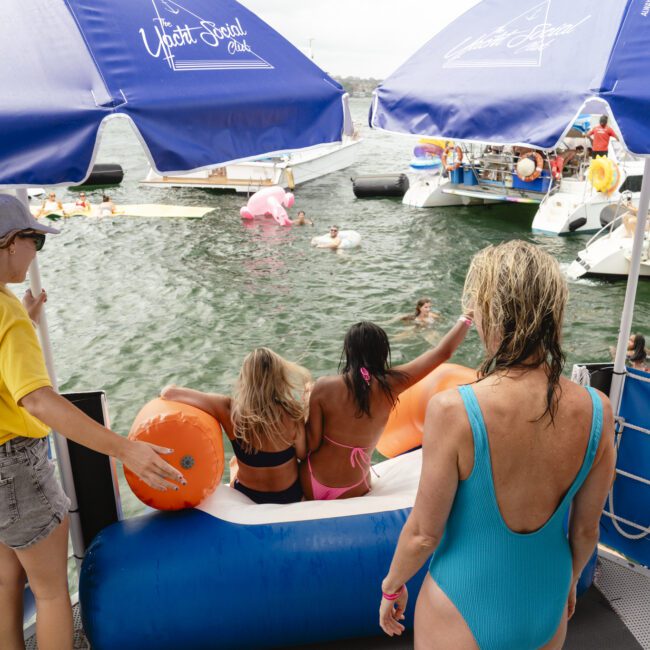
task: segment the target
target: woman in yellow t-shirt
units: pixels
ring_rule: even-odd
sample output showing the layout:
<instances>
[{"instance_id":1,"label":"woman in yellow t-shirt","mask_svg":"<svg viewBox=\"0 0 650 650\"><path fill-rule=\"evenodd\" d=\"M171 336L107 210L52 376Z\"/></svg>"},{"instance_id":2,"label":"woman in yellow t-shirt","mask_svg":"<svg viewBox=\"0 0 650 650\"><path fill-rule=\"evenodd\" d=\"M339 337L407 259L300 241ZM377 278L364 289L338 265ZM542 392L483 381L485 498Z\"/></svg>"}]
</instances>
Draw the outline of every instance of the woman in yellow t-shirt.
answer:
<instances>
[{"instance_id":1,"label":"woman in yellow t-shirt","mask_svg":"<svg viewBox=\"0 0 650 650\"><path fill-rule=\"evenodd\" d=\"M45 292L35 299L28 291L23 305L5 285L24 281L30 264L44 244L47 233L57 234L57 230L35 220L24 205L13 196L0 194L0 647L4 649L23 648L22 607L26 576L36 600L37 614L37 641L40 648L73 648L72 616L67 581L68 515L69 501L55 477L53 463L48 459L46 437L51 427L68 438L95 450L118 458L148 484L160 490L179 489L172 481L184 483L182 475L159 456L171 450L124 438L95 422L58 394L52 387L32 322L37 322L46 297Z\"/></svg>"}]
</instances>

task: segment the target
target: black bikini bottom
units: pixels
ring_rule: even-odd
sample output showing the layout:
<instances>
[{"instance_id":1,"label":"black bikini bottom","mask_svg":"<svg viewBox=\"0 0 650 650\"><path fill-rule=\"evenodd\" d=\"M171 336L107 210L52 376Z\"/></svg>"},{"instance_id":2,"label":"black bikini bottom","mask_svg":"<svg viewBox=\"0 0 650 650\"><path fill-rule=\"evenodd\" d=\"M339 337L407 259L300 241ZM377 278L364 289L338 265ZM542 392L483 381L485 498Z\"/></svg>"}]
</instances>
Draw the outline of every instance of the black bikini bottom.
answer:
<instances>
[{"instance_id":1,"label":"black bikini bottom","mask_svg":"<svg viewBox=\"0 0 650 650\"><path fill-rule=\"evenodd\" d=\"M254 490L243 485L236 479L233 488L239 491L258 504L268 503L281 504L287 504L301 501L303 497L303 492L299 479L288 488L278 492L267 492Z\"/></svg>"}]
</instances>

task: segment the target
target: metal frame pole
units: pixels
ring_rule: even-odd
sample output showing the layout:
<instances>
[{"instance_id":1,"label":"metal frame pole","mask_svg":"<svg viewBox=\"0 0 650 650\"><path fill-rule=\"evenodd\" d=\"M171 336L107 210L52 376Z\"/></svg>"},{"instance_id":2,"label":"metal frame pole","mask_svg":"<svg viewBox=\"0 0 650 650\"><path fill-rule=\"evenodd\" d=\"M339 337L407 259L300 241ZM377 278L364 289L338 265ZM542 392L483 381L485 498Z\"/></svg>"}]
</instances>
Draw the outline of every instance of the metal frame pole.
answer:
<instances>
[{"instance_id":1,"label":"metal frame pole","mask_svg":"<svg viewBox=\"0 0 650 650\"><path fill-rule=\"evenodd\" d=\"M650 202L650 158L645 158L644 171L633 246L628 275L628 280L619 333L614 365L614 373L610 393L610 398L615 415L619 413L621 396L624 383L625 367L628 340L630 335L639 275L640 263L643 250L648 209Z\"/></svg>"}]
</instances>

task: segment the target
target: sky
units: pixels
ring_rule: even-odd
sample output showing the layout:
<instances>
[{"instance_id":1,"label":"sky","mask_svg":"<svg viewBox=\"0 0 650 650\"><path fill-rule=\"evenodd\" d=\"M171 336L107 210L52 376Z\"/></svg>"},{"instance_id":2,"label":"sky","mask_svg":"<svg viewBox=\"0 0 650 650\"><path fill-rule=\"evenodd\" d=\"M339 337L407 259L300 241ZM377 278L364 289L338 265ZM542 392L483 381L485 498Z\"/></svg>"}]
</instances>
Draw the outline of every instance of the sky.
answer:
<instances>
[{"instance_id":1,"label":"sky","mask_svg":"<svg viewBox=\"0 0 650 650\"><path fill-rule=\"evenodd\" d=\"M385 78L434 35L455 18L476 4L478 0L238 0L259 16L296 46L307 53L311 38L314 61L331 75Z\"/></svg>"}]
</instances>

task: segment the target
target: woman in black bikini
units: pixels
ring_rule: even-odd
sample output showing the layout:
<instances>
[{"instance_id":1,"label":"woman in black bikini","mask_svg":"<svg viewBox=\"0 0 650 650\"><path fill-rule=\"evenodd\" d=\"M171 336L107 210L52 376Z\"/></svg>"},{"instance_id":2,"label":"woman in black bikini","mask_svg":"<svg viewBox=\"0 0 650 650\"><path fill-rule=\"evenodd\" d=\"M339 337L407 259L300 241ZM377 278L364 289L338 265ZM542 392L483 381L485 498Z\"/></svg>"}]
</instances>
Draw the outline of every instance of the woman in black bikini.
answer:
<instances>
[{"instance_id":1,"label":"woman in black bikini","mask_svg":"<svg viewBox=\"0 0 650 650\"><path fill-rule=\"evenodd\" d=\"M300 501L303 495L298 476L298 460L306 457L305 421L307 413L307 406L303 396L310 379L309 371L284 359L268 348L257 348L245 358L232 397L173 386L165 387L161 393L161 398L192 405L212 415L220 422L232 444L239 468L233 487L257 503L289 503Z\"/></svg>"}]
</instances>

